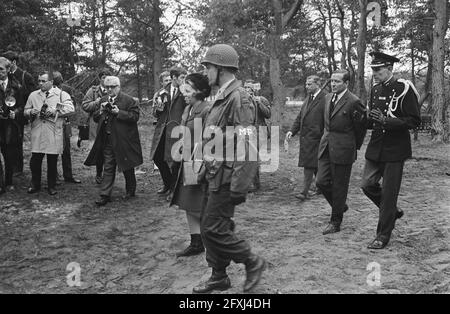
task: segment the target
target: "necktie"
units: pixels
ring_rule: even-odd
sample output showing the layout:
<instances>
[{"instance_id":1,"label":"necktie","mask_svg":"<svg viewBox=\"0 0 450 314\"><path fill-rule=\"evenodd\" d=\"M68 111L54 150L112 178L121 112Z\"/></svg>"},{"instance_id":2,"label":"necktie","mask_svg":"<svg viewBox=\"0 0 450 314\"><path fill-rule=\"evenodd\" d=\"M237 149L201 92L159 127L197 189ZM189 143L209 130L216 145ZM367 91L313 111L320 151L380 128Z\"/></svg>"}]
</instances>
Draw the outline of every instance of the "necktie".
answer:
<instances>
[{"instance_id":1,"label":"necktie","mask_svg":"<svg viewBox=\"0 0 450 314\"><path fill-rule=\"evenodd\" d=\"M171 99L174 100L177 90L177 88L173 88L173 92L171 96Z\"/></svg>"},{"instance_id":2,"label":"necktie","mask_svg":"<svg viewBox=\"0 0 450 314\"><path fill-rule=\"evenodd\" d=\"M314 95L311 94L309 98L308 104L308 108L311 106L314 100Z\"/></svg>"},{"instance_id":3,"label":"necktie","mask_svg":"<svg viewBox=\"0 0 450 314\"><path fill-rule=\"evenodd\" d=\"M332 116L336 103L337 98L337 94L333 94L333 95L330 105L330 117Z\"/></svg>"},{"instance_id":4,"label":"necktie","mask_svg":"<svg viewBox=\"0 0 450 314\"><path fill-rule=\"evenodd\" d=\"M49 94L49 91L46 91L45 96L46 94L46 98L48 98Z\"/></svg>"},{"instance_id":5,"label":"necktie","mask_svg":"<svg viewBox=\"0 0 450 314\"><path fill-rule=\"evenodd\" d=\"M114 101L114 100L111 96L109 99L109 103L112 105Z\"/></svg>"}]
</instances>

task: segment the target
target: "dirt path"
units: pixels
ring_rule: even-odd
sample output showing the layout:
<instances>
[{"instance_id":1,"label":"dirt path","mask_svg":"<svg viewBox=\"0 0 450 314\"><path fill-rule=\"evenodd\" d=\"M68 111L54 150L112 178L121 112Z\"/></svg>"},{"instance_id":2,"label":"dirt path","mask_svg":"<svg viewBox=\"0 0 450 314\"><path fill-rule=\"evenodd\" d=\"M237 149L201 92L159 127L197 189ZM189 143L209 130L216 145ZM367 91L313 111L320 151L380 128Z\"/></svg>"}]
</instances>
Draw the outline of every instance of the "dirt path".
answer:
<instances>
[{"instance_id":1,"label":"dirt path","mask_svg":"<svg viewBox=\"0 0 450 314\"><path fill-rule=\"evenodd\" d=\"M450 293L450 196L450 178L444 174L450 171L450 146L435 146L424 136L414 148L415 158L407 163L399 204L405 210L406 216L399 221L388 249L380 252L371 252L366 249L367 244L374 238L377 220L377 210L363 195L358 187L361 178L362 158L355 163L349 195L350 211L346 214L341 234L323 237L321 233L329 218L330 210L322 196L301 204L294 197L301 186L301 170L296 167L298 146L292 147L289 154L282 153L280 171L262 175L263 192L250 196L248 202L237 209L236 221L239 234L250 241L254 250L268 260L269 266L260 285L255 289L255 293ZM18 182L17 191L0 197L0 293L190 293L193 286L210 275L203 256L176 260L175 253L186 245L189 237L184 213L168 207L166 202L155 195L160 185L159 174L152 175L148 160L150 133L147 126L141 133L145 150L146 163L142 169L145 173L138 176L138 198L128 203L120 202L124 183L120 176L115 193L116 201L103 210L92 205L97 195L93 177L94 171L81 166L88 149L73 149L75 173L84 181L83 186L61 185L57 198L50 198L45 192L31 198L25 193L29 178L29 172ZM234 286L226 293L241 293L245 273L243 265L233 265L228 269ZM70 262L77 262L81 268L81 287L68 287L66 276L71 272L65 269ZM372 287L367 283L368 263L378 263L381 268L381 287Z\"/></svg>"}]
</instances>

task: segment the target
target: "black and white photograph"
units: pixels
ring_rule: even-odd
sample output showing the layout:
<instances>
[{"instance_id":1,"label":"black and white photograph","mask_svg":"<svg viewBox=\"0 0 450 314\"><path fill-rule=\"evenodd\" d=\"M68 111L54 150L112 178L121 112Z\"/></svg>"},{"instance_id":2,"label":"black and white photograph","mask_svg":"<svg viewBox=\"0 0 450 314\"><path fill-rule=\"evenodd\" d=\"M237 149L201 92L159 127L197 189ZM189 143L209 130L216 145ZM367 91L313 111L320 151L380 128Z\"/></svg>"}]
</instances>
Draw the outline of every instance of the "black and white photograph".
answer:
<instances>
[{"instance_id":1,"label":"black and white photograph","mask_svg":"<svg viewBox=\"0 0 450 314\"><path fill-rule=\"evenodd\" d=\"M1 0L0 13L0 294L164 295L165 299L154 298L153 304L184 312L238 311L242 312L277 311L298 299L284 299L288 295L347 294L370 295L385 294L450 294L450 0L8 0Z\"/></svg>"}]
</instances>

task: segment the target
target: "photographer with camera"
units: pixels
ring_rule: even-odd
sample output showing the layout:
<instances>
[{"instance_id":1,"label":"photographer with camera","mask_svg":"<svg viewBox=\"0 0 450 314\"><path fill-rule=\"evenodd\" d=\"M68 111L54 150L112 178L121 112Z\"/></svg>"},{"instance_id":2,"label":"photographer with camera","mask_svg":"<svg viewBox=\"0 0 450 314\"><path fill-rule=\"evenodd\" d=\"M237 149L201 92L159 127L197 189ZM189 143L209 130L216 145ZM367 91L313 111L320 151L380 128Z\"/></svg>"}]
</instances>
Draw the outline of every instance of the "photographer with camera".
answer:
<instances>
[{"instance_id":1,"label":"photographer with camera","mask_svg":"<svg viewBox=\"0 0 450 314\"><path fill-rule=\"evenodd\" d=\"M23 113L25 100L19 83L10 72L11 62L4 57L0 57L0 147L5 163L5 167L4 171L0 160L0 195L6 192L6 189L13 190L13 176L14 170L18 167L18 163L20 150L19 146L22 145L22 135L21 128L23 124Z\"/></svg>"},{"instance_id":2,"label":"photographer with camera","mask_svg":"<svg viewBox=\"0 0 450 314\"><path fill-rule=\"evenodd\" d=\"M42 162L44 157L47 156L47 169L48 193L53 196L57 193L55 189L57 177L57 157L63 153L63 126L65 116L74 112L74 108L72 100L69 94L56 87L53 86L53 72L42 72L39 76L38 81L40 89L31 93L25 107L25 116L31 119L31 148L32 156L30 162L30 166L32 174L32 183L27 193L32 194L39 192L41 188L41 182Z\"/></svg>"},{"instance_id":3,"label":"photographer with camera","mask_svg":"<svg viewBox=\"0 0 450 314\"><path fill-rule=\"evenodd\" d=\"M112 75L111 71L107 69L101 69L98 74L99 85L95 85L90 88L86 94L83 100L82 104L82 108L85 112L89 114L89 118L87 124L89 132L89 136L90 140L94 141L97 134L97 130L98 126L93 117L95 112L97 112L100 108L100 103L103 97L107 96L108 92L104 85L105 78ZM96 166L96 175L95 180L97 184L101 184L103 179L103 160L99 159L98 163Z\"/></svg>"},{"instance_id":4,"label":"photographer with camera","mask_svg":"<svg viewBox=\"0 0 450 314\"><path fill-rule=\"evenodd\" d=\"M100 190L100 198L95 202L97 206L104 206L111 201L111 197L116 175L116 167L124 174L126 185L126 194L122 199L127 200L135 197L136 189L136 183L135 168L143 163L142 151L137 123L139 119L140 112L138 102L128 95L122 92L119 78L114 76L109 76L105 78L105 87L108 92L108 96L103 97L100 103L100 109L94 113L94 119L98 124L98 131L95 142L90 153L85 162L85 166L96 166L101 158L104 160L104 170L103 181Z\"/></svg>"},{"instance_id":5,"label":"photographer with camera","mask_svg":"<svg viewBox=\"0 0 450 314\"><path fill-rule=\"evenodd\" d=\"M271 104L266 98L255 94L260 91L261 87L261 83L255 83L253 80L249 79L245 81L244 86L245 90L249 93L250 99L255 107L256 118L255 119L255 124L258 134L257 140L258 142L258 155L259 153L259 149L261 145L260 140L260 127L267 127L267 131L265 134L269 140L270 136L270 130L271 124L270 120L271 116ZM254 192L259 191L261 187L260 178L260 165L258 165L258 169L252 183L253 187L249 192Z\"/></svg>"}]
</instances>

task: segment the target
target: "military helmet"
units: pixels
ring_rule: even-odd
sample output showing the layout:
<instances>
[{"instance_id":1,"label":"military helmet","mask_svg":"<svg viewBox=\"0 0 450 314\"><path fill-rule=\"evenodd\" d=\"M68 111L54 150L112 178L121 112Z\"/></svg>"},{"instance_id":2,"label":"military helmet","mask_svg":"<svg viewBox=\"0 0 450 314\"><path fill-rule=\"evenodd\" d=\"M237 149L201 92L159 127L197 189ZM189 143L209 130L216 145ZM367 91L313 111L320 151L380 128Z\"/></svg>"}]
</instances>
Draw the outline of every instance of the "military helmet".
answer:
<instances>
[{"instance_id":1,"label":"military helmet","mask_svg":"<svg viewBox=\"0 0 450 314\"><path fill-rule=\"evenodd\" d=\"M239 67L239 58L238 54L234 48L229 45L223 44L218 44L209 48L206 54L201 63L204 65L209 63L213 65L237 69L238 71Z\"/></svg>"}]
</instances>

